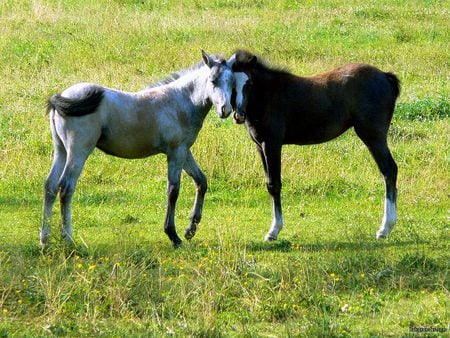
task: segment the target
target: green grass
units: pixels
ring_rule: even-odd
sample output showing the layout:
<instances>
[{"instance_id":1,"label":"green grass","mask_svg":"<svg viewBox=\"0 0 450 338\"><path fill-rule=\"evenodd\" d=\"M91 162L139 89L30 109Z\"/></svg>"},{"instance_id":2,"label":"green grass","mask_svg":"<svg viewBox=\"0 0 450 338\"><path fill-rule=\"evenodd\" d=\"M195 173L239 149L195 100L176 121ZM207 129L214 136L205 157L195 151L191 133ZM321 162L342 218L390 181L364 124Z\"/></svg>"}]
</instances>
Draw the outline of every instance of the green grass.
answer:
<instances>
[{"instance_id":1,"label":"green grass","mask_svg":"<svg viewBox=\"0 0 450 338\"><path fill-rule=\"evenodd\" d=\"M449 51L448 1L379 1L372 5L364 1L175 1L6 1L0 2L0 322L0 337L19 336L308 336L409 336L411 326L446 330L428 334L444 336L450 323L448 213L449 161ZM162 228L165 210L166 160L162 155L142 160L121 160L96 151L90 157L78 185L73 204L75 248L64 248L59 242L58 217L54 221L53 247L43 255L38 247L43 182L50 168L52 147L45 107L46 97L76 82L90 81L125 90L138 90L176 70L186 68L200 60L200 48L227 56L242 46L296 73L305 75L323 71L347 62L367 62L398 75L403 86L388 140L399 168L398 222L390 238L382 242L374 239L382 215L384 188L380 175L364 144L351 132L329 143L305 147L286 146L283 150L283 205L286 225L277 242L267 243L261 241L270 224L271 208L258 155L244 128L218 119L213 110L208 117L192 151L209 180L203 219L195 239L174 251ZM189 178L184 175L175 219L180 233L187 224L195 189Z\"/></svg>"}]
</instances>

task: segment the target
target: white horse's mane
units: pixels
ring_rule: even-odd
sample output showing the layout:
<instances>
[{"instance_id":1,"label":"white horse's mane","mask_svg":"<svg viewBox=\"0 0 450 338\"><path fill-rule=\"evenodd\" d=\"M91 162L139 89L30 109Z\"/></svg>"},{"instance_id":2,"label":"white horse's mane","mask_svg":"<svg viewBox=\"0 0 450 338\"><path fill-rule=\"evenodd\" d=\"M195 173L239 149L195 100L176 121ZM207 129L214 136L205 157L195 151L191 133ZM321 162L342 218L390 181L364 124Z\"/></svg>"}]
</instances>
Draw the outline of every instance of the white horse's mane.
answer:
<instances>
[{"instance_id":1,"label":"white horse's mane","mask_svg":"<svg viewBox=\"0 0 450 338\"><path fill-rule=\"evenodd\" d=\"M144 89L148 89L157 87L168 84L178 79L183 76L192 72L200 68L204 65L204 61L200 61L190 67L173 73L159 81L158 82L147 85ZM214 60L218 62L222 62L225 61L224 57L220 55L216 54L213 54L209 56L215 59Z\"/></svg>"}]
</instances>

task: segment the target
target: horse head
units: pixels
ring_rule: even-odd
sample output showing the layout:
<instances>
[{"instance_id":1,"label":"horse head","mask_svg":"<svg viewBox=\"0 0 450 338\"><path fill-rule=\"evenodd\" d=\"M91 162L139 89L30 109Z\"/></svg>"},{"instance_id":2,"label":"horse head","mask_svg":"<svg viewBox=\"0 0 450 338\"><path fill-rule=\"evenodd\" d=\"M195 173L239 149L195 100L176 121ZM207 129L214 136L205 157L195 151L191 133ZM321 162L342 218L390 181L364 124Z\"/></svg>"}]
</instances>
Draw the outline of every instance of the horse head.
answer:
<instances>
[{"instance_id":1,"label":"horse head","mask_svg":"<svg viewBox=\"0 0 450 338\"><path fill-rule=\"evenodd\" d=\"M220 118L227 118L232 111L231 99L234 83L235 82L234 75L231 69L227 64L225 59L221 58L214 58L202 50L202 58L204 63L209 69L209 75L207 87L208 91L208 96L214 105Z\"/></svg>"},{"instance_id":2,"label":"horse head","mask_svg":"<svg viewBox=\"0 0 450 338\"><path fill-rule=\"evenodd\" d=\"M250 91L253 84L252 79L252 72L257 62L257 57L249 52L240 50L231 56L227 63L233 71L235 79L235 86L233 91L232 104L235 111L233 117L236 123L241 124L245 122L246 110Z\"/></svg>"}]
</instances>

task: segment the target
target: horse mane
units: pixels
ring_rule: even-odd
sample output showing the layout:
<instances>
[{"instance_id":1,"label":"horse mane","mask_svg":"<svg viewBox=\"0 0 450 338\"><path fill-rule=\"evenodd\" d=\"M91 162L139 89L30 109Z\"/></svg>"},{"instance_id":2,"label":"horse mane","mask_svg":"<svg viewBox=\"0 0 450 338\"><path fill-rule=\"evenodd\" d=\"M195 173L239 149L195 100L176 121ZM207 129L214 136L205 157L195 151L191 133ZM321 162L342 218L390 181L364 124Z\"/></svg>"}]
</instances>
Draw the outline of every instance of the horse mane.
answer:
<instances>
[{"instance_id":1,"label":"horse mane","mask_svg":"<svg viewBox=\"0 0 450 338\"><path fill-rule=\"evenodd\" d=\"M251 68L255 71L258 71L281 74L292 75L288 68L283 67L279 67L271 65L268 61L258 55L252 53L246 50L240 49L235 51L235 64L241 63L245 65L250 65L252 57L256 57L256 61ZM235 70L234 68L233 66L233 70Z\"/></svg>"},{"instance_id":2,"label":"horse mane","mask_svg":"<svg viewBox=\"0 0 450 338\"><path fill-rule=\"evenodd\" d=\"M199 61L190 67L173 73L159 81L158 82L147 85L144 89L148 89L157 87L171 83L189 73L200 68L204 65L204 61ZM220 55L216 54L211 54L210 56L214 58L214 60L221 63L226 61L224 57Z\"/></svg>"}]
</instances>

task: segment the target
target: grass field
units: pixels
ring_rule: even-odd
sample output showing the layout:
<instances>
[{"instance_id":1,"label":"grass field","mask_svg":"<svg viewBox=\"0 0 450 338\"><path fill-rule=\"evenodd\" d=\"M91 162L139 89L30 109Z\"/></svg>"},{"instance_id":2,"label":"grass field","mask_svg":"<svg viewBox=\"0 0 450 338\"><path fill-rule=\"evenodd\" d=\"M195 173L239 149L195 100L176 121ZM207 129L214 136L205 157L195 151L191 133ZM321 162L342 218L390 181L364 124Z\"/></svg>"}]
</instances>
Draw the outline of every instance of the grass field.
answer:
<instances>
[{"instance_id":1,"label":"grass field","mask_svg":"<svg viewBox=\"0 0 450 338\"><path fill-rule=\"evenodd\" d=\"M191 336L305 337L408 336L416 334L413 329L428 329L427 337L449 335L450 312L449 275L449 73L449 1L307 1L283 0L145 1L3 0L0 7L0 337L31 336ZM214 111L209 114L192 152L210 181L202 222L195 238L175 251L163 231L166 196L166 158L162 155L142 160L121 160L96 150L89 159L74 195L73 214L76 248L63 247L58 240L58 219L54 220L54 245L45 255L38 248L43 183L51 164L52 147L45 107L47 97L77 82L87 81L134 92L172 72L186 68L200 60L200 49L227 56L242 46L295 73L306 75L327 70L347 62L366 62L397 74L403 85L389 137L390 146L399 167L398 222L388 240L375 241L375 233L382 218L384 185L373 160L353 131L327 144L304 147L287 146L283 150L283 199L285 226L277 242L262 242L271 220L271 208L257 151L242 126L218 119ZM187 224L195 189L188 176L184 176L175 219L181 234Z\"/></svg>"}]
</instances>

